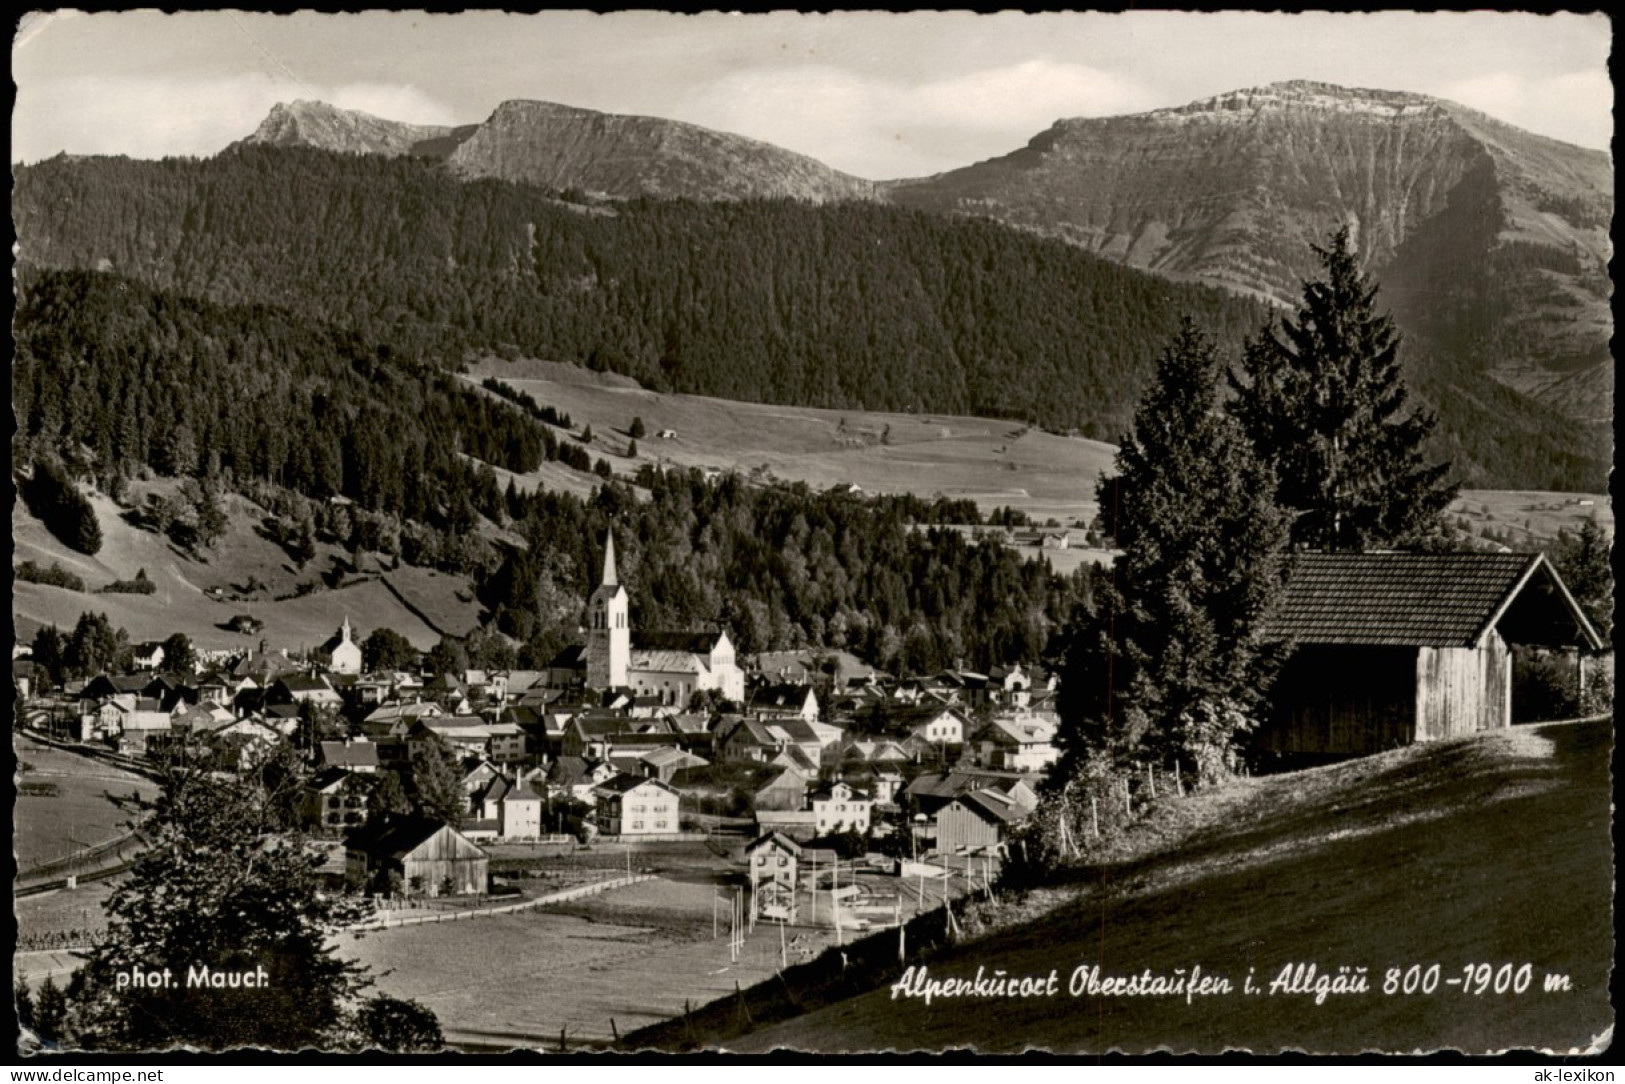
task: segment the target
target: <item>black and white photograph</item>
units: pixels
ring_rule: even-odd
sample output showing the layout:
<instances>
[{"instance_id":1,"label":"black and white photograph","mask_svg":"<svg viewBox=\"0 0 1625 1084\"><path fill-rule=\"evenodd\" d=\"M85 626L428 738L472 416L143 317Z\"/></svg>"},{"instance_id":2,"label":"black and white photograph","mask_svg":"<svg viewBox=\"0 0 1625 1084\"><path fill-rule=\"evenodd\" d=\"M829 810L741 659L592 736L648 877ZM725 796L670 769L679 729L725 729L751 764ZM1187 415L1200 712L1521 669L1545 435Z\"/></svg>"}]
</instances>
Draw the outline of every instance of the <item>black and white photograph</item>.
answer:
<instances>
[{"instance_id":1,"label":"black and white photograph","mask_svg":"<svg viewBox=\"0 0 1625 1084\"><path fill-rule=\"evenodd\" d=\"M630 1055L872 1059L884 1055L1502 1055L1586 1069L1613 1044L1614 463L1612 22L1599 12L303 12L58 10L13 17L11 516L15 1062L46 1069L95 1057L464 1055L459 1067Z\"/></svg>"}]
</instances>

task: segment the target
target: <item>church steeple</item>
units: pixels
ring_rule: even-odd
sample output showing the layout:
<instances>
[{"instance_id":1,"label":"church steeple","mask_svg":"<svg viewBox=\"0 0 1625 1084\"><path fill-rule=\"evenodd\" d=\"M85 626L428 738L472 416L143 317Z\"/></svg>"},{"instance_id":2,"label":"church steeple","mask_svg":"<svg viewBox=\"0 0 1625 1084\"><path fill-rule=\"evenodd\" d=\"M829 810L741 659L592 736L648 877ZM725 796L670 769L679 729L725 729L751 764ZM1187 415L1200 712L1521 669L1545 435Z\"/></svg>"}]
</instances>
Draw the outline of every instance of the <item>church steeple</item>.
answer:
<instances>
[{"instance_id":1,"label":"church steeple","mask_svg":"<svg viewBox=\"0 0 1625 1084\"><path fill-rule=\"evenodd\" d=\"M613 538L613 534L611 533L607 536L602 579L601 582L603 586L618 586L618 579Z\"/></svg>"},{"instance_id":2,"label":"church steeple","mask_svg":"<svg viewBox=\"0 0 1625 1084\"><path fill-rule=\"evenodd\" d=\"M611 533L606 539L602 583L594 591L588 602L589 623L586 647L586 683L588 688L599 689L624 687L627 683L630 654L629 598L625 588L618 583L613 537Z\"/></svg>"}]
</instances>

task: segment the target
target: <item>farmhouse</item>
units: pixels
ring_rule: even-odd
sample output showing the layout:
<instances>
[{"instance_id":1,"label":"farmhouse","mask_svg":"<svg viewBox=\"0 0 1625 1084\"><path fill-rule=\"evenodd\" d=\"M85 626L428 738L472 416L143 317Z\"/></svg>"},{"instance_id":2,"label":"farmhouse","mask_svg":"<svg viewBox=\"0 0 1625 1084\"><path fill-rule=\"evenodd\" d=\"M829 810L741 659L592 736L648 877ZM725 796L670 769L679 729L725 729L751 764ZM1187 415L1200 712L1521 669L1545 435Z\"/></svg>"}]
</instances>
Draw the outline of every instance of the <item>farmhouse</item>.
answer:
<instances>
[{"instance_id":1,"label":"farmhouse","mask_svg":"<svg viewBox=\"0 0 1625 1084\"><path fill-rule=\"evenodd\" d=\"M1319 759L1363 755L1406 744L1507 727L1511 722L1512 661L1509 644L1598 652L1603 642L1543 555L1475 553L1429 554L1304 554L1293 563L1282 607L1266 633L1298 645L1272 690L1273 711L1257 738L1260 750L1285 757Z\"/></svg>"}]
</instances>

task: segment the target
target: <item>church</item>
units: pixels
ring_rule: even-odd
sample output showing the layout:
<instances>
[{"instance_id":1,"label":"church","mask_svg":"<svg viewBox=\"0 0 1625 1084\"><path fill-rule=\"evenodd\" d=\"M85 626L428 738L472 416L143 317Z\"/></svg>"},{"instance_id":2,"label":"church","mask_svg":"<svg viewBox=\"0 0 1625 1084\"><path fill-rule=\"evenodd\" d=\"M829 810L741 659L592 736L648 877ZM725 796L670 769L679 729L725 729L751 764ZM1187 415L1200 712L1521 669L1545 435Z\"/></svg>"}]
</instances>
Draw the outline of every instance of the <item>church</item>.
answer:
<instances>
[{"instance_id":1,"label":"church","mask_svg":"<svg viewBox=\"0 0 1625 1084\"><path fill-rule=\"evenodd\" d=\"M634 632L630 624L628 591L618 578L613 537L607 537L601 582L589 598L586 643L563 651L549 666L549 684L554 687L593 690L625 689L638 697L658 697L662 705L684 710L695 693L715 690L724 700L744 701L744 675L737 663L735 649L726 632Z\"/></svg>"}]
</instances>

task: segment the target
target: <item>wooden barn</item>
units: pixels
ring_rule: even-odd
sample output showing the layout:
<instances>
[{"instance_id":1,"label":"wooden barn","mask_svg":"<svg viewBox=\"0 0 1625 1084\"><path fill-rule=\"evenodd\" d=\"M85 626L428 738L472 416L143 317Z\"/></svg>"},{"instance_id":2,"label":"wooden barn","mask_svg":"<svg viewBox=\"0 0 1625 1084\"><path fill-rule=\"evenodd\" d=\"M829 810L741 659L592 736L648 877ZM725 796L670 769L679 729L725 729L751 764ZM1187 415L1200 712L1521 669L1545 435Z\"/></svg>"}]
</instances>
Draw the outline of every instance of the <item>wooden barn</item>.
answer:
<instances>
[{"instance_id":1,"label":"wooden barn","mask_svg":"<svg viewBox=\"0 0 1625 1084\"><path fill-rule=\"evenodd\" d=\"M1511 725L1512 644L1585 652L1601 650L1603 642L1543 555L1480 553L1416 554L1394 553L1302 554L1293 563L1281 609L1266 631L1273 637L1291 640L1296 646L1271 692L1272 712L1257 737L1259 751L1299 762L1362 755L1416 742L1437 740Z\"/></svg>"},{"instance_id":2,"label":"wooden barn","mask_svg":"<svg viewBox=\"0 0 1625 1084\"><path fill-rule=\"evenodd\" d=\"M421 816L390 814L351 833L346 840L347 880L372 891L387 891L391 872L400 876L400 889L410 895L465 895L485 892L488 886L489 858L487 852L445 822Z\"/></svg>"}]
</instances>

